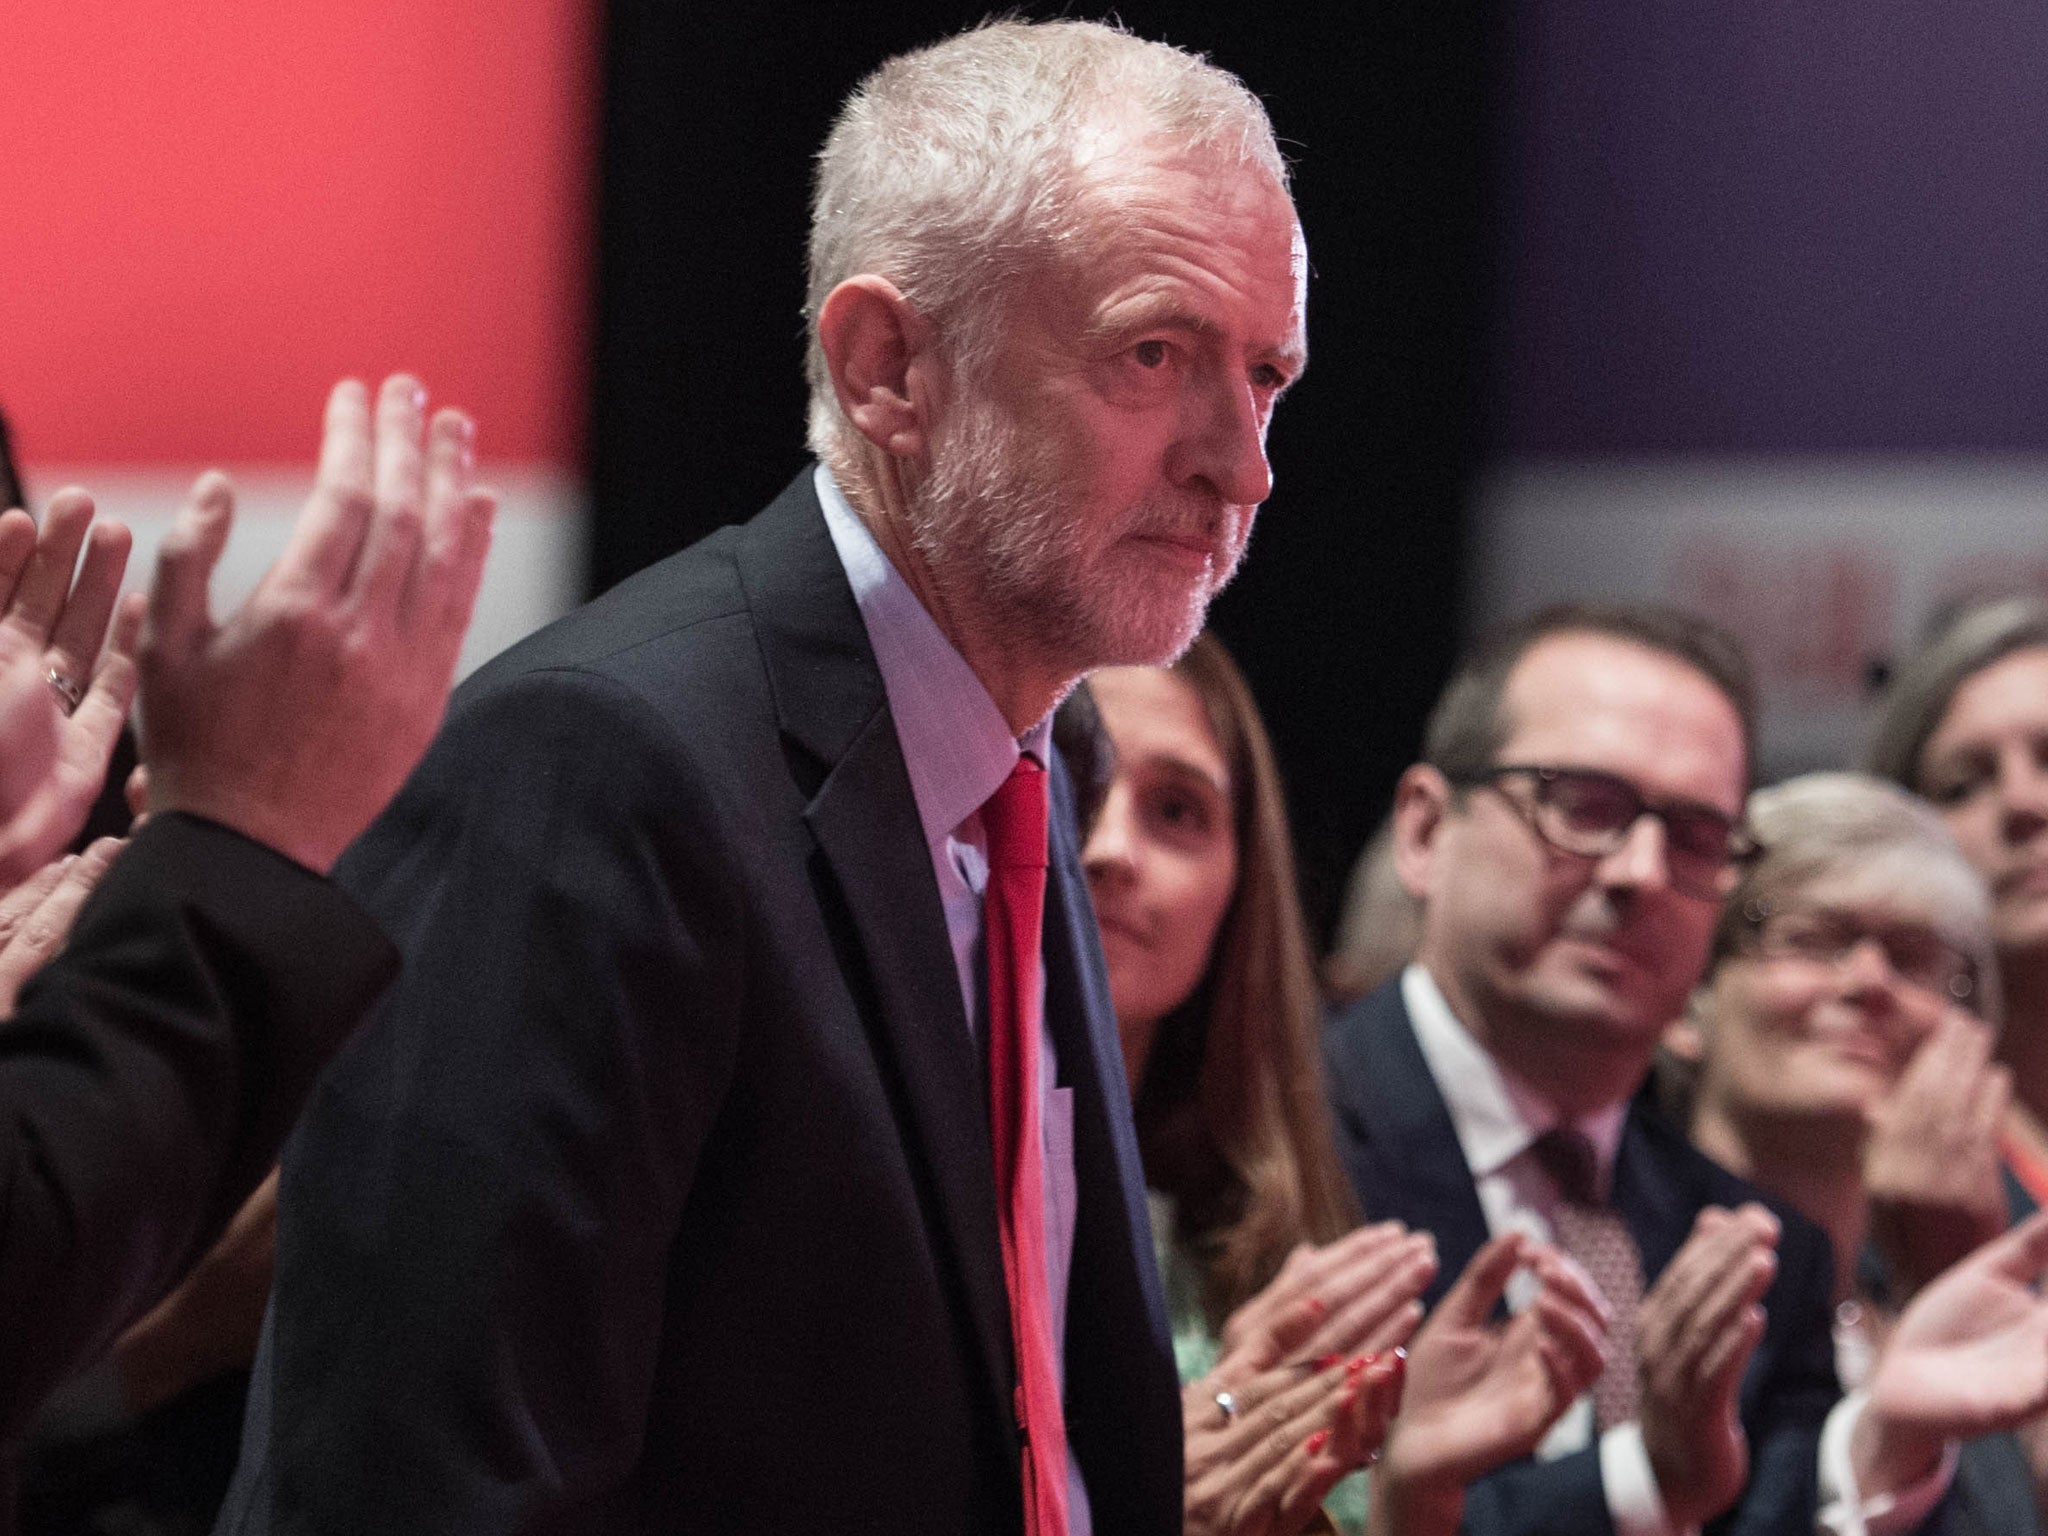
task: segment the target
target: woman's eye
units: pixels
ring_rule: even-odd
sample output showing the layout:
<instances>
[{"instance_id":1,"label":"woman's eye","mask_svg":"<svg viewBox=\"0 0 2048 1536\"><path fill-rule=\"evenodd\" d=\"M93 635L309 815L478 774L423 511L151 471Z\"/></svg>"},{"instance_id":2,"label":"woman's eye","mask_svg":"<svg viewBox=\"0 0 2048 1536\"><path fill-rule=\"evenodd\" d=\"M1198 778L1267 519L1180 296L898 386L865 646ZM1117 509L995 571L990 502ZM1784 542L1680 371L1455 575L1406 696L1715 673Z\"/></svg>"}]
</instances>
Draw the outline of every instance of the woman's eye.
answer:
<instances>
[{"instance_id":1,"label":"woman's eye","mask_svg":"<svg viewBox=\"0 0 2048 1536\"><path fill-rule=\"evenodd\" d=\"M1925 797L1937 806L1956 806L1969 799L1984 787L1989 776L1976 772L1956 771L1930 777L1923 790Z\"/></svg>"},{"instance_id":2,"label":"woman's eye","mask_svg":"<svg viewBox=\"0 0 2048 1536\"><path fill-rule=\"evenodd\" d=\"M1207 829L1209 822L1208 808L1192 797L1172 795L1159 798L1154 804L1153 813L1160 825L1172 832L1184 835L1198 835Z\"/></svg>"}]
</instances>

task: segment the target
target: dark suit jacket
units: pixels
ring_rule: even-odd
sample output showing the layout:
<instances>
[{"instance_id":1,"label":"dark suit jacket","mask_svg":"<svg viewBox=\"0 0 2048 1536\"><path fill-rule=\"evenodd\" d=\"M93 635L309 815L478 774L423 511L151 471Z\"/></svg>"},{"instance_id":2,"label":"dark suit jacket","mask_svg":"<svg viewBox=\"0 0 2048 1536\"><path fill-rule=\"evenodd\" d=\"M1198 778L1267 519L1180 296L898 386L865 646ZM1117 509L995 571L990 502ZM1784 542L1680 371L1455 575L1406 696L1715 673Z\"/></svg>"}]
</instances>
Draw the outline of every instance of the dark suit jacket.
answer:
<instances>
[{"instance_id":1,"label":"dark suit jacket","mask_svg":"<svg viewBox=\"0 0 2048 1536\"><path fill-rule=\"evenodd\" d=\"M28 984L0 1037L0 1351L0 1439L14 1440L46 1391L155 1299L204 1248L267 1170L319 1068L390 978L397 955L357 907L326 880L223 827L193 817L160 815L117 858L81 912L66 948Z\"/></svg>"},{"instance_id":2,"label":"dark suit jacket","mask_svg":"<svg viewBox=\"0 0 2048 1536\"><path fill-rule=\"evenodd\" d=\"M396 933L408 960L402 985L323 1082L285 1158L276 1286L225 1531L740 1531L1006 1532L1020 1528L1019 1453L982 1068L963 1010L938 891L879 674L806 472L763 514L649 570L502 657L461 689L441 738L391 810L345 861L345 880ZM1103 1534L1179 1531L1181 1467L1178 1402L1117 1038L1059 773L1044 943L1048 1014L1074 1105L1079 1204L1066 1339L1068 1429Z\"/></svg>"},{"instance_id":3,"label":"dark suit jacket","mask_svg":"<svg viewBox=\"0 0 2048 1536\"><path fill-rule=\"evenodd\" d=\"M1750 1443L1751 1477L1742 1499L1708 1530L1762 1536L1811 1532L1815 1524L1817 1435L1837 1395L1830 1319L1833 1260L1821 1230L1706 1159L1652 1112L1638 1104L1629 1110L1617 1158L1612 1199L1641 1249L1645 1281L1652 1284L1681 1246L1701 1208L1763 1199L1783 1221L1778 1273L1766 1298L1767 1328L1741 1388L1741 1412ZM1426 1300L1434 1304L1490 1234L1447 1108L1414 1036L1396 979L1337 1013L1329 1027L1325 1050L1339 1147L1364 1210L1374 1219L1394 1218L1435 1234L1442 1267ZM1468 1499L1464 1530L1489 1536L1611 1532L1594 1448L1544 1463L1525 1460L1475 1484Z\"/></svg>"}]
</instances>

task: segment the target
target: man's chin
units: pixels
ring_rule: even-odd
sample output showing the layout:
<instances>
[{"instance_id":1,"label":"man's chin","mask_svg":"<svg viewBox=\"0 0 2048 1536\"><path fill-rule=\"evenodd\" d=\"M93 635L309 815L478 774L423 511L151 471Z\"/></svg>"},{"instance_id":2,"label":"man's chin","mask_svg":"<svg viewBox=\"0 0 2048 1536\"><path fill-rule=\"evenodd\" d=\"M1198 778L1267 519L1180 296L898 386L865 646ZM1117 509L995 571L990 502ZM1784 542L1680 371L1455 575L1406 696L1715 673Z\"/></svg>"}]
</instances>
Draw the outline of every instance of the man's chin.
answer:
<instances>
[{"instance_id":1,"label":"man's chin","mask_svg":"<svg viewBox=\"0 0 2048 1536\"><path fill-rule=\"evenodd\" d=\"M1561 1030L1570 1030L1583 1039L1597 1039L1618 1047L1652 1049L1676 1013L1676 1005L1666 1007L1661 1000L1650 1000L1619 978L1578 973L1554 979L1542 988L1538 1001L1541 1008Z\"/></svg>"}]
</instances>

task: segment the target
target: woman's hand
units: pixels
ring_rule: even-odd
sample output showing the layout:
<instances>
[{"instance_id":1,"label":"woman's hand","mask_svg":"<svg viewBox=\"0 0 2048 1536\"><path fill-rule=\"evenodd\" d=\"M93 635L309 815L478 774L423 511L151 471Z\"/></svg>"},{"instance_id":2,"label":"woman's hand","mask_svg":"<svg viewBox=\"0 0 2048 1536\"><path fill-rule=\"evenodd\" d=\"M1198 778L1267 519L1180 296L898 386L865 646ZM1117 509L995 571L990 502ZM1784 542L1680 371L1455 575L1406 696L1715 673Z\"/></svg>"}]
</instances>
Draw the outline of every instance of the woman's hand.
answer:
<instances>
[{"instance_id":1,"label":"woman's hand","mask_svg":"<svg viewBox=\"0 0 2048 1536\"><path fill-rule=\"evenodd\" d=\"M1960 1007L1951 1007L1919 1047L1896 1084L1874 1107L1863 1166L1871 1204L1871 1236L1899 1281L1903 1300L2006 1229L2007 1215L1998 1141L2011 1099L2010 1071L1992 1060L1993 1039L1990 1027Z\"/></svg>"},{"instance_id":2,"label":"woman's hand","mask_svg":"<svg viewBox=\"0 0 2048 1536\"><path fill-rule=\"evenodd\" d=\"M1328 1314L1305 1295L1225 1354L1211 1373L1183 1388L1185 1452L1184 1530L1190 1536L1290 1536L1309 1527L1331 1487L1375 1452L1400 1401L1404 1374L1403 1353L1316 1357L1303 1361L1270 1362L1268 1352L1295 1353L1326 1324Z\"/></svg>"},{"instance_id":3,"label":"woman's hand","mask_svg":"<svg viewBox=\"0 0 2048 1536\"><path fill-rule=\"evenodd\" d=\"M1373 1536L1400 1536L1456 1530L1465 1484L1490 1469L1530 1453L1560 1417L1597 1378L1602 1369L1606 1308L1581 1272L1552 1248L1510 1233L1483 1246L1417 1334L1412 1348L1406 1404L1390 1429L1384 1465L1373 1480ZM1516 1270L1527 1267L1540 1285L1527 1307L1504 1324L1491 1316Z\"/></svg>"},{"instance_id":4,"label":"woman's hand","mask_svg":"<svg viewBox=\"0 0 2048 1536\"><path fill-rule=\"evenodd\" d=\"M2048 1408L2048 1301L2037 1290L2048 1268L2048 1213L2038 1213L1937 1278L1906 1308L1886 1343L1870 1382L1870 1396L1850 1443L1859 1487L1867 1497L1909 1487L1932 1471L1945 1441L1965 1439L2013 1427Z\"/></svg>"},{"instance_id":5,"label":"woman's hand","mask_svg":"<svg viewBox=\"0 0 2048 1536\"><path fill-rule=\"evenodd\" d=\"M1427 1233L1411 1233L1397 1221L1361 1227L1323 1247L1298 1246L1273 1281L1227 1319L1220 1340L1225 1354L1241 1351L1263 1368L1290 1357L1351 1356L1388 1352L1406 1343L1422 1319L1423 1307L1417 1299L1437 1273L1434 1239ZM1315 1327L1297 1346L1284 1346L1276 1336L1304 1305L1314 1315Z\"/></svg>"}]
</instances>

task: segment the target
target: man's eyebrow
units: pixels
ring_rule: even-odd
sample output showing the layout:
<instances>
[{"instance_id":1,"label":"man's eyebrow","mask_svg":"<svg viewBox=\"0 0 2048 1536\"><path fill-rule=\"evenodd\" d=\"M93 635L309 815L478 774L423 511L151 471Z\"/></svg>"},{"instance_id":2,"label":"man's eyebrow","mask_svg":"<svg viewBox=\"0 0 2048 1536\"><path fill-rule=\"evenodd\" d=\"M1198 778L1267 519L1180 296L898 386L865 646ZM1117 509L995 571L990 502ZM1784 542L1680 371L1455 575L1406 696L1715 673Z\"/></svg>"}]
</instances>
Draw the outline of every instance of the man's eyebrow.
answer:
<instances>
[{"instance_id":1,"label":"man's eyebrow","mask_svg":"<svg viewBox=\"0 0 2048 1536\"><path fill-rule=\"evenodd\" d=\"M1184 331L1205 336L1218 335L1218 328L1212 320L1191 310L1176 296L1156 293L1136 295L1108 306L1087 330L1086 337L1091 342L1109 342L1143 331L1164 329Z\"/></svg>"}]
</instances>

